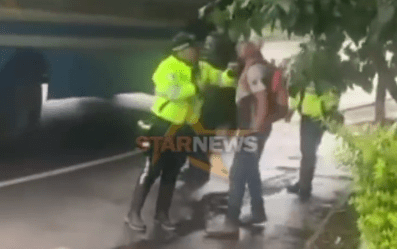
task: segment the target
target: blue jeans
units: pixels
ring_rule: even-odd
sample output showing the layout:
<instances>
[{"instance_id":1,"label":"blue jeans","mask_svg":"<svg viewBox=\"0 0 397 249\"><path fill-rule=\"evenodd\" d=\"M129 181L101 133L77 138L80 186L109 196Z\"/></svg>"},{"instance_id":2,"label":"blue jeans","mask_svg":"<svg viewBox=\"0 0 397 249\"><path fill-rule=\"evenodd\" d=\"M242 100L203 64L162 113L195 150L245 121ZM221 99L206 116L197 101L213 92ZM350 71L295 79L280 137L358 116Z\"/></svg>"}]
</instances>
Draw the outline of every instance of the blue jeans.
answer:
<instances>
[{"instance_id":1,"label":"blue jeans","mask_svg":"<svg viewBox=\"0 0 397 249\"><path fill-rule=\"evenodd\" d=\"M229 177L230 181L228 207L228 212L227 216L232 220L237 221L239 218L245 191L245 186L248 185L248 189L251 197L251 207L253 215L264 215L264 200L262 194L262 183L259 168L259 161L266 142L270 134L271 128L266 132L253 135L257 138L258 148L255 152L251 152L242 150L235 153L234 161L231 168Z\"/></svg>"}]
</instances>

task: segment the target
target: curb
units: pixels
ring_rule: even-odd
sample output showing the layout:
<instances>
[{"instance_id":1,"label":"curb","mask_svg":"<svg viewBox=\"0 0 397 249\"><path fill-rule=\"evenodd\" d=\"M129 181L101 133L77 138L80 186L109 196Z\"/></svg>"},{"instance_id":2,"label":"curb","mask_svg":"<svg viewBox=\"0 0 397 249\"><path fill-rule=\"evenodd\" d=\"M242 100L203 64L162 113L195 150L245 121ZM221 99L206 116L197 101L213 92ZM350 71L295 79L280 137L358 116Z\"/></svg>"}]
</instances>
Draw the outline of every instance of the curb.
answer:
<instances>
[{"instance_id":1,"label":"curb","mask_svg":"<svg viewBox=\"0 0 397 249\"><path fill-rule=\"evenodd\" d=\"M375 106L375 104L377 103L373 102L372 103L360 105L351 107L345 108L341 110L339 110L343 113L356 110L369 107ZM389 101L393 101L395 99L391 98L389 98L385 100L385 102Z\"/></svg>"},{"instance_id":2,"label":"curb","mask_svg":"<svg viewBox=\"0 0 397 249\"><path fill-rule=\"evenodd\" d=\"M343 196L339 199L339 202L334 205L326 216L323 220L314 234L309 238L305 244L305 249L317 249L314 244L322 233L324 232L325 227L328 223L331 217L341 209L349 200L351 196L351 190L350 192L349 190L347 195Z\"/></svg>"},{"instance_id":3,"label":"curb","mask_svg":"<svg viewBox=\"0 0 397 249\"><path fill-rule=\"evenodd\" d=\"M343 196L339 199L339 202L334 205L321 223L315 233L309 238L305 244L305 249L317 249L314 244L319 237L324 231L325 227L328 223L331 217L342 207L347 203L352 195L352 191L348 188L347 195ZM375 105L375 101L374 103L362 105L344 109L340 111L344 113L344 112L357 110L363 108L370 107ZM366 122L367 121L362 121L364 122L356 122L350 125L355 125ZM389 98L385 101L390 101L394 100L393 98ZM363 245L360 246L363 247Z\"/></svg>"}]
</instances>

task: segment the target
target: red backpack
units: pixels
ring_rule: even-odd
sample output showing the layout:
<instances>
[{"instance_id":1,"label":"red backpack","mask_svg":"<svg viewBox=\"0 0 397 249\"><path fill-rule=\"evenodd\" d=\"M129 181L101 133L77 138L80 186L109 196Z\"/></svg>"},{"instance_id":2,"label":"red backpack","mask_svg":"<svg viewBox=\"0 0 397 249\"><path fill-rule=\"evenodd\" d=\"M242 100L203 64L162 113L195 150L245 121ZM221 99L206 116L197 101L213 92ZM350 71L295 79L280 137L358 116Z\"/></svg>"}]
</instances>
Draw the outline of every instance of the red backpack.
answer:
<instances>
[{"instance_id":1,"label":"red backpack","mask_svg":"<svg viewBox=\"0 0 397 249\"><path fill-rule=\"evenodd\" d=\"M289 96L287 88L286 79L283 75L283 70L269 65L271 68L272 76L268 80L270 81L268 85L268 99L269 100L268 105L269 109L268 110L270 115L277 115L277 120L283 118L287 115L288 111L288 104Z\"/></svg>"}]
</instances>

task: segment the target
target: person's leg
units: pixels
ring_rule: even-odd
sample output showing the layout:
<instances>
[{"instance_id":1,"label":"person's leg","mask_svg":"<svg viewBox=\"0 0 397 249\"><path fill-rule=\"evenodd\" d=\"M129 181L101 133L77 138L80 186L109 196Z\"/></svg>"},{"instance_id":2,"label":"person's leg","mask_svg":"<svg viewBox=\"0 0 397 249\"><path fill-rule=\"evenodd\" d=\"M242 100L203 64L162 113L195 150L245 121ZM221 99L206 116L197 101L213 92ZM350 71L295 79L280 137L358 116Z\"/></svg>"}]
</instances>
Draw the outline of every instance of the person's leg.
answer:
<instances>
[{"instance_id":1,"label":"person's leg","mask_svg":"<svg viewBox=\"0 0 397 249\"><path fill-rule=\"evenodd\" d=\"M189 158L189 166L183 173L183 178L189 186L196 188L201 186L208 182L210 177L210 159L209 155L207 151L202 150L200 146L194 147L192 152L186 153ZM207 135L202 135L198 134L189 126L185 126L181 132L182 136L187 136L193 138L199 138L203 142L207 141L208 144L209 136ZM197 161L200 164L196 164Z\"/></svg>"},{"instance_id":2,"label":"person's leg","mask_svg":"<svg viewBox=\"0 0 397 249\"><path fill-rule=\"evenodd\" d=\"M186 159L185 153L166 152L163 158L162 158L164 163L163 170L161 175L160 186L157 201L156 207L155 220L159 221L164 229L169 230L174 230L175 226L170 222L169 216L169 212L171 205L176 183L178 174Z\"/></svg>"},{"instance_id":3,"label":"person's leg","mask_svg":"<svg viewBox=\"0 0 397 249\"><path fill-rule=\"evenodd\" d=\"M152 163L152 155L148 155L146 158L145 166L140 175L135 186L133 196L127 218L126 220L129 224L132 229L137 230L143 230L147 229L141 217L141 211L145 202L147 196L150 191L151 187L155 181L159 176L164 163L161 159L155 164Z\"/></svg>"},{"instance_id":4,"label":"person's leg","mask_svg":"<svg viewBox=\"0 0 397 249\"><path fill-rule=\"evenodd\" d=\"M194 153L189 153L189 157L194 158L191 160L189 160L189 166L190 174L191 178L189 180L193 185L200 186L204 185L205 183L209 181L210 177L210 171L211 169L209 153L207 151L203 151L200 147L196 147L197 151L192 152ZM195 164L192 160L198 161L200 163L199 165ZM200 136L200 139L204 139L204 136ZM204 141L206 140L201 140Z\"/></svg>"},{"instance_id":5,"label":"person's leg","mask_svg":"<svg viewBox=\"0 0 397 249\"><path fill-rule=\"evenodd\" d=\"M323 130L320 122L313 120L309 118L305 118L302 124L301 137L301 149L302 157L300 171L299 185L300 189L300 193L302 197L306 197L311 194L312 186L312 182L314 175L316 160L316 154L322 138L323 134Z\"/></svg>"},{"instance_id":6,"label":"person's leg","mask_svg":"<svg viewBox=\"0 0 397 249\"><path fill-rule=\"evenodd\" d=\"M141 210L145 202L147 196L150 191L151 187L157 178L159 177L163 167L164 167L167 162L167 158L161 155L156 162L153 162L153 156L154 150L152 143L149 150L145 153L146 155L145 166L142 171L136 183L129 211L126 220L132 229L137 230L145 230L146 227L141 217ZM150 130L151 131L144 131L143 134L150 136L162 136L166 132L168 124L167 123L157 119ZM156 117L152 117L153 120Z\"/></svg>"},{"instance_id":7,"label":"person's leg","mask_svg":"<svg viewBox=\"0 0 397 249\"><path fill-rule=\"evenodd\" d=\"M267 140L270 134L271 129L268 132L262 133L256 135L258 150L252 154L252 163L248 163L246 164L248 172L247 177L248 188L250 193L251 199L251 207L252 215L251 219L246 220L245 223L261 223L266 221L266 217L264 203L262 187L262 183L260 169L260 164L259 164L264 147Z\"/></svg>"},{"instance_id":8,"label":"person's leg","mask_svg":"<svg viewBox=\"0 0 397 249\"><path fill-rule=\"evenodd\" d=\"M170 152L172 151L165 152L162 158L164 165L162 168L163 169L161 177L159 193L157 201L156 214L155 219L161 222L163 228L169 230L174 230L175 228L173 224L170 221L168 216L177 179L181 169L186 161L187 155L192 154L185 150L180 152ZM177 144L178 138L183 137L192 137L196 134L189 126L185 126L178 130L174 141Z\"/></svg>"},{"instance_id":9,"label":"person's leg","mask_svg":"<svg viewBox=\"0 0 397 249\"><path fill-rule=\"evenodd\" d=\"M311 184L313 179L316 161L316 156L317 150L321 142L322 136L324 131L321 126L321 123L312 119L308 117L302 116L300 131L300 144L302 157L300 165L300 169L299 180L295 185L289 187L288 190L290 192L300 194L301 197L306 199L306 198L310 197L312 188Z\"/></svg>"},{"instance_id":10,"label":"person's leg","mask_svg":"<svg viewBox=\"0 0 397 249\"><path fill-rule=\"evenodd\" d=\"M225 221L220 230L214 231L207 231L207 236L215 238L223 238L234 239L239 237L239 227L240 223L239 218L241 210L244 195L245 191L246 179L246 172L244 163L247 162L248 155L245 152L241 151L240 152L236 152L232 166L229 175L230 184L229 188L228 209Z\"/></svg>"},{"instance_id":11,"label":"person's leg","mask_svg":"<svg viewBox=\"0 0 397 249\"><path fill-rule=\"evenodd\" d=\"M249 153L242 151L238 151L240 152L236 152L232 166L230 170L229 177L229 193L228 210L227 217L234 222L238 223L239 218L243 199L245 191L245 187L247 182L247 176L246 163L248 163L251 158Z\"/></svg>"}]
</instances>

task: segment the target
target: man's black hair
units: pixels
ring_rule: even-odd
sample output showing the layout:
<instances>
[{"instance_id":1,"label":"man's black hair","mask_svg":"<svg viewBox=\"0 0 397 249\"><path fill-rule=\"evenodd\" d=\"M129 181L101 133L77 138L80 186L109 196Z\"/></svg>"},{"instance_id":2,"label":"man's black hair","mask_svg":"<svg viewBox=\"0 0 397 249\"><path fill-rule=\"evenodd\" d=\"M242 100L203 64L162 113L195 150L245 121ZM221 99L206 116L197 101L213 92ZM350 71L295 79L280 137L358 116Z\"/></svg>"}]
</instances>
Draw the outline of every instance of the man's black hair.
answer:
<instances>
[{"instance_id":1,"label":"man's black hair","mask_svg":"<svg viewBox=\"0 0 397 249\"><path fill-rule=\"evenodd\" d=\"M198 41L203 42L208 35L212 32L216 30L216 29L215 25L209 23L203 20L198 19L194 19L189 21L184 29L185 32L191 33L195 34Z\"/></svg>"}]
</instances>

